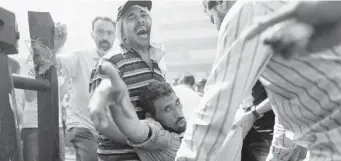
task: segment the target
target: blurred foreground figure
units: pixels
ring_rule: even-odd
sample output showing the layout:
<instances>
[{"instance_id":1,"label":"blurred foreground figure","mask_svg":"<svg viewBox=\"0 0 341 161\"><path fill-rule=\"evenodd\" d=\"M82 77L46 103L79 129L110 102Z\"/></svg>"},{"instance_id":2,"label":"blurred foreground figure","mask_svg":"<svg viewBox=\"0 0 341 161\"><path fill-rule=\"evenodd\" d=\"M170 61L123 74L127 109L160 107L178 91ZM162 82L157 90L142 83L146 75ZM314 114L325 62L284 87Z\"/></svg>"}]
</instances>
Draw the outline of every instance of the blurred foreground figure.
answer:
<instances>
[{"instance_id":1,"label":"blurred foreground figure","mask_svg":"<svg viewBox=\"0 0 341 161\"><path fill-rule=\"evenodd\" d=\"M177 160L201 161L208 160L240 160L240 152L242 139L241 135L249 130L250 126L239 126L235 129L231 128L236 111L244 98L250 93L251 89L258 78L265 87L277 119L284 127L286 137L309 150L306 159L310 161L321 160L341 160L341 131L341 113L340 109L341 97L341 46L336 46L339 42L340 36L339 21L341 17L341 2L318 1L310 2L291 2L287 4L280 1L265 2L257 1L205 1L204 5L207 13L219 31L218 46L218 51L202 102L192 116L177 156ZM259 16L274 15L275 17L256 23ZM251 110L256 119L261 115L255 110ZM267 26L279 23L271 30L266 30ZM282 160L277 153L272 160ZM325 27L329 27L327 31Z\"/></svg>"}]
</instances>

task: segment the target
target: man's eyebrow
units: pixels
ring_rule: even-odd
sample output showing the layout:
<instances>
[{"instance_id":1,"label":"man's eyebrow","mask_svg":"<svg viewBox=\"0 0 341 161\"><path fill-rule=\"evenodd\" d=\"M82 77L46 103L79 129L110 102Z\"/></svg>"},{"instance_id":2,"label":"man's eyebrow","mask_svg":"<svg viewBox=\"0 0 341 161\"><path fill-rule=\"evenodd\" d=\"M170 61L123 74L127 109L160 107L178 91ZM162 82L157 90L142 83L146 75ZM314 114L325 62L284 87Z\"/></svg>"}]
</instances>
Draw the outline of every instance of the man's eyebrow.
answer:
<instances>
[{"instance_id":1,"label":"man's eyebrow","mask_svg":"<svg viewBox=\"0 0 341 161\"><path fill-rule=\"evenodd\" d=\"M168 105L166 106L162 109L166 109L166 108L171 106L172 105Z\"/></svg>"},{"instance_id":2,"label":"man's eyebrow","mask_svg":"<svg viewBox=\"0 0 341 161\"><path fill-rule=\"evenodd\" d=\"M128 18L135 15L133 14L135 13L130 13L127 17Z\"/></svg>"},{"instance_id":3,"label":"man's eyebrow","mask_svg":"<svg viewBox=\"0 0 341 161\"><path fill-rule=\"evenodd\" d=\"M141 13L148 13L146 11L141 9L140 12Z\"/></svg>"}]
</instances>

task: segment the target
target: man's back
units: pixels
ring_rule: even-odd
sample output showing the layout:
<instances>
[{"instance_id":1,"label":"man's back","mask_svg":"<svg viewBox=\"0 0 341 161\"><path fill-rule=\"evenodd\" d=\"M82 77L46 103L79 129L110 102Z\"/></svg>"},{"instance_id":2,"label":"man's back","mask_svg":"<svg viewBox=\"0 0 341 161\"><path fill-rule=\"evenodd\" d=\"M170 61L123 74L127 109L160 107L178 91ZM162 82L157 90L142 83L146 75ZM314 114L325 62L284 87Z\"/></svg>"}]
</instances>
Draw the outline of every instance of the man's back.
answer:
<instances>
[{"instance_id":1,"label":"man's back","mask_svg":"<svg viewBox=\"0 0 341 161\"><path fill-rule=\"evenodd\" d=\"M339 160L341 156L338 149L341 147L341 144L337 142L341 136L341 114L340 110L341 96L341 88L340 84L341 80L341 46L322 53L318 53L305 57L296 58L289 61L285 61L279 57L273 57L268 64L260 80L261 80L267 90L268 94L271 95L270 99L273 104L273 111L277 114L278 118L288 131L293 131L291 138L300 144L311 149L311 157L316 158L330 157L330 155L336 155ZM317 149L327 149L329 150L321 151Z\"/></svg>"}]
</instances>

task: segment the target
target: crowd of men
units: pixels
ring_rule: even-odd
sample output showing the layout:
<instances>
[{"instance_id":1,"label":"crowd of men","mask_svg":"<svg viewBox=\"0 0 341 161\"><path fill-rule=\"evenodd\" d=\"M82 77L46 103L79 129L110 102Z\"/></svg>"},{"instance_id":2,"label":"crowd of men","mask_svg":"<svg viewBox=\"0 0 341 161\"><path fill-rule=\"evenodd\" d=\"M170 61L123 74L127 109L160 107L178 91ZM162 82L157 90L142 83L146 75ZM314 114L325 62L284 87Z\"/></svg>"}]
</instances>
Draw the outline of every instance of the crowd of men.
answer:
<instances>
[{"instance_id":1,"label":"crowd of men","mask_svg":"<svg viewBox=\"0 0 341 161\"><path fill-rule=\"evenodd\" d=\"M192 75L185 74L175 81L173 85L166 83L165 76L167 72L163 65L166 51L161 42L155 42L151 39L152 27L152 18L149 13L152 8L152 1L127 1L120 6L115 20L105 17L96 17L92 23L92 37L97 48L90 50L76 50L65 53L58 53L52 57L64 79L60 79L60 95L64 94L67 88L62 86L63 82L71 82L70 104L66 107L66 136L75 148L77 161L122 161L126 160L157 161L197 161L216 160L271 161L326 160L334 161L341 160L341 85L341 71L340 38L341 2L320 1L308 2L258 1L218 1L204 0L203 5L208 16L219 32L216 58L209 78L196 82ZM25 99L21 113L22 135L25 161L36 161L38 156L37 104L36 94L25 90L19 99ZM59 51L67 39L67 31L65 25L57 24L55 28L55 50ZM29 67L20 64L20 74L29 75ZM60 143L61 160L64 160L64 143ZM60 137L65 136L61 117L60 118ZM50 52L36 45L36 50L42 52Z\"/></svg>"}]
</instances>

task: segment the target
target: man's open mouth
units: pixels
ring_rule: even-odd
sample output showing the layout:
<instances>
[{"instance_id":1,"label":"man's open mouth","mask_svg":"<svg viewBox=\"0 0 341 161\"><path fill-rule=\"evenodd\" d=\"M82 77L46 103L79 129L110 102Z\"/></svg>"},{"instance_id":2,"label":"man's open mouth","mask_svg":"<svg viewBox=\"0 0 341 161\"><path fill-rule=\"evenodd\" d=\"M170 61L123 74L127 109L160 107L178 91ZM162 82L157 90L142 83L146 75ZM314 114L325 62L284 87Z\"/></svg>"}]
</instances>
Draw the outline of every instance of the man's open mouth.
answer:
<instances>
[{"instance_id":1,"label":"man's open mouth","mask_svg":"<svg viewBox=\"0 0 341 161\"><path fill-rule=\"evenodd\" d=\"M147 28L148 27L143 26L141 27L137 30L137 35L142 38L148 38L149 34L149 32Z\"/></svg>"},{"instance_id":2,"label":"man's open mouth","mask_svg":"<svg viewBox=\"0 0 341 161\"><path fill-rule=\"evenodd\" d=\"M179 126L184 126L182 125L186 124L186 120L185 119L181 119L179 120L175 123Z\"/></svg>"}]
</instances>

